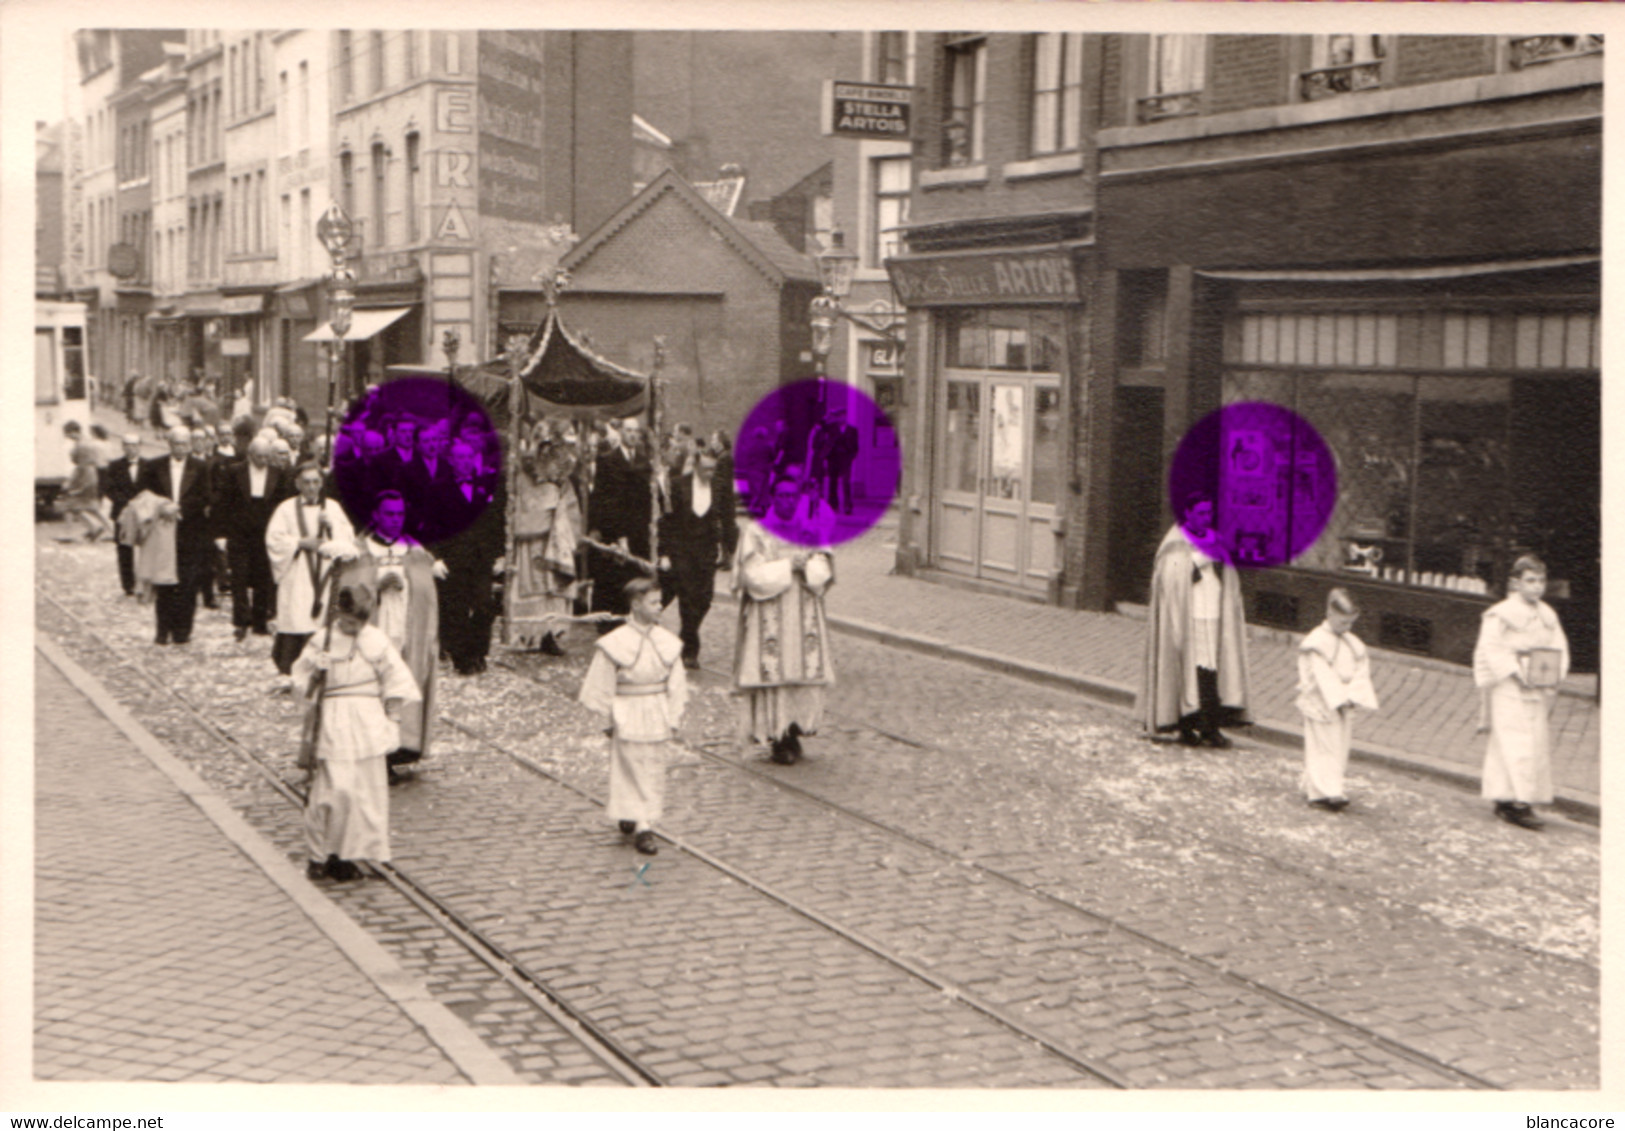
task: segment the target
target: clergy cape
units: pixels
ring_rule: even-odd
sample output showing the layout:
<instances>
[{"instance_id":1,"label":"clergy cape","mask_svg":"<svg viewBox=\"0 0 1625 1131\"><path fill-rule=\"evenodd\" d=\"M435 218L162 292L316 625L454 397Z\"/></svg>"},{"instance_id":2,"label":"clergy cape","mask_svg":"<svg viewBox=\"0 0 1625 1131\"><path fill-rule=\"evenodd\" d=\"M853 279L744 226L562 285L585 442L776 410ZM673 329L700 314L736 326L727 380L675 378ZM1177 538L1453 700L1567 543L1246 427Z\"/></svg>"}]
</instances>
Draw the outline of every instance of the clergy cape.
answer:
<instances>
[{"instance_id":1,"label":"clergy cape","mask_svg":"<svg viewBox=\"0 0 1625 1131\"><path fill-rule=\"evenodd\" d=\"M1179 525L1172 526L1157 551L1147 617L1146 642L1136 714L1148 732L1175 728L1182 718L1200 711L1200 696L1192 648L1194 643L1191 610L1193 546ZM1244 615L1237 570L1227 565L1223 567L1221 607L1218 629L1220 724L1230 726L1248 723L1249 686Z\"/></svg>"},{"instance_id":2,"label":"clergy cape","mask_svg":"<svg viewBox=\"0 0 1625 1131\"><path fill-rule=\"evenodd\" d=\"M297 635L314 632L324 624L325 603L331 588L323 578L332 561L355 555L354 531L340 504L332 499L321 499L320 507L329 524L330 536L320 547L315 560L319 563L318 579L323 581L319 599L310 574L310 555L300 549L299 496L282 501L273 514L266 530L267 551L277 589L276 620L278 634ZM320 602L313 616L313 605ZM313 525L309 533L317 533Z\"/></svg>"},{"instance_id":3,"label":"clergy cape","mask_svg":"<svg viewBox=\"0 0 1625 1131\"><path fill-rule=\"evenodd\" d=\"M400 722L400 747L428 755L437 702L436 686L439 650L439 608L433 569L434 557L418 543L404 538L395 544L405 552L400 564L405 576L405 593L386 594L379 589L380 567L388 564L379 553L384 547L370 534L357 540L356 557L336 567L339 587L355 582L366 583L377 597L370 623L379 627L384 618L386 601L405 600L405 629L401 640L389 639L399 651L419 689L421 700L404 708Z\"/></svg>"},{"instance_id":4,"label":"clergy cape","mask_svg":"<svg viewBox=\"0 0 1625 1131\"><path fill-rule=\"evenodd\" d=\"M1483 769L1481 795L1489 799L1548 804L1553 798L1550 765L1549 715L1556 691L1525 688L1517 681L1521 653L1538 646L1560 650L1560 678L1567 676L1570 660L1567 640L1555 611L1542 601L1532 605L1516 593L1485 611L1474 653L1474 678L1485 699L1483 706L1490 730Z\"/></svg>"},{"instance_id":5,"label":"clergy cape","mask_svg":"<svg viewBox=\"0 0 1625 1131\"><path fill-rule=\"evenodd\" d=\"M159 511L168 500L148 490L143 490L133 498L121 513L119 521L119 541L134 547L134 572L144 602L150 599L152 586L178 584L175 520L160 517Z\"/></svg>"},{"instance_id":6,"label":"clergy cape","mask_svg":"<svg viewBox=\"0 0 1625 1131\"><path fill-rule=\"evenodd\" d=\"M734 567L734 592L740 596L734 684L741 691L790 686L832 687L836 678L827 648L828 635L823 596L834 579L833 559L827 551L813 550L779 538L756 521L747 524L740 539ZM790 558L803 550L810 554L804 576L796 576Z\"/></svg>"}]
</instances>

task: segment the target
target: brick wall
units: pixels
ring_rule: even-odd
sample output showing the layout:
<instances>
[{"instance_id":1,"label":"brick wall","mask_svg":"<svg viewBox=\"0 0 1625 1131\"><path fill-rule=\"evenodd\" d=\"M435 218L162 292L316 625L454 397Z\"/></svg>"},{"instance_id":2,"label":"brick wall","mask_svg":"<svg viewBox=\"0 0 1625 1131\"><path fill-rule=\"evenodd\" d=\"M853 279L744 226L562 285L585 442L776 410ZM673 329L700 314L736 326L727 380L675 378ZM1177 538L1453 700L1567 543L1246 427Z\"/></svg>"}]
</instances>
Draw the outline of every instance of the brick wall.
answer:
<instances>
[{"instance_id":1,"label":"brick wall","mask_svg":"<svg viewBox=\"0 0 1625 1131\"><path fill-rule=\"evenodd\" d=\"M1392 71L1394 85L1403 86L1491 73L1495 70L1497 39L1489 36L1402 36L1397 39Z\"/></svg>"},{"instance_id":2,"label":"brick wall","mask_svg":"<svg viewBox=\"0 0 1625 1131\"><path fill-rule=\"evenodd\" d=\"M1256 35L1220 35L1213 37L1208 78L1208 112L1217 113L1282 103L1287 100L1287 77L1290 41L1287 37Z\"/></svg>"},{"instance_id":3,"label":"brick wall","mask_svg":"<svg viewBox=\"0 0 1625 1131\"><path fill-rule=\"evenodd\" d=\"M572 270L572 288L564 293L563 308L567 324L590 334L596 352L644 374L652 368L655 335L667 337L663 415L667 421L685 421L701 428L735 428L757 398L780 382L780 293L768 279L724 242L687 202L669 193L654 203ZM591 294L615 288L641 292L656 288L697 292L721 292L720 298L693 294L666 296Z\"/></svg>"}]
</instances>

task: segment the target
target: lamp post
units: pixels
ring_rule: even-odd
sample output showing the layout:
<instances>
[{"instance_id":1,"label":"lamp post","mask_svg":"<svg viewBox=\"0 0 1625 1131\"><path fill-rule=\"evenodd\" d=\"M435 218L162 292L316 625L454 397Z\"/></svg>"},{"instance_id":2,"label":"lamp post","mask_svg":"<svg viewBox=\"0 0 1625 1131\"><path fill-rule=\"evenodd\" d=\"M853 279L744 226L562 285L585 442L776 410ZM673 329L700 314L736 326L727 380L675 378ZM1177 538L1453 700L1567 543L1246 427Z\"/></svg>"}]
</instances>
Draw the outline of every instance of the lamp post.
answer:
<instances>
[{"instance_id":1,"label":"lamp post","mask_svg":"<svg viewBox=\"0 0 1625 1131\"><path fill-rule=\"evenodd\" d=\"M327 435L332 436L336 393L344 354L344 340L352 324L355 276L347 267L349 247L354 234L353 222L341 206L333 200L318 221L315 234L332 259L332 270L327 281L332 336L326 426Z\"/></svg>"}]
</instances>

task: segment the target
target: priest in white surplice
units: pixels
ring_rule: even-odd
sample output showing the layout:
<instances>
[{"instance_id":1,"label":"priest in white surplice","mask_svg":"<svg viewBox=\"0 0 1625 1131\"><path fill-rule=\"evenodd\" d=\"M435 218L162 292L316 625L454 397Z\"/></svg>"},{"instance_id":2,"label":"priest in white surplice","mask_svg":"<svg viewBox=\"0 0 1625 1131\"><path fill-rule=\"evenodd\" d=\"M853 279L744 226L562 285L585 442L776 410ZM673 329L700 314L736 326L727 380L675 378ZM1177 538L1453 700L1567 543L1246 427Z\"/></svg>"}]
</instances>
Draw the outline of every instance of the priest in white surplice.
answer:
<instances>
[{"instance_id":1,"label":"priest in white surplice","mask_svg":"<svg viewBox=\"0 0 1625 1131\"><path fill-rule=\"evenodd\" d=\"M735 665L735 690L744 700L741 710L742 739L770 744L772 761L790 765L801 757L800 736L815 734L821 720L826 689L836 682L829 652L823 596L834 580L834 559L828 548L828 524L800 516L802 493L799 479L784 475L773 484L772 511L762 522L749 521L741 535L734 566L734 587L739 600L740 616ZM764 521L790 537L775 534Z\"/></svg>"},{"instance_id":2,"label":"priest in white surplice","mask_svg":"<svg viewBox=\"0 0 1625 1131\"><path fill-rule=\"evenodd\" d=\"M296 478L297 495L279 504L266 529L266 546L277 588L276 625L273 658L280 673L289 675L309 636L324 624L328 584L334 561L352 557L357 553L352 525L338 501L321 497L323 474L318 464L309 461L300 467Z\"/></svg>"}]
</instances>

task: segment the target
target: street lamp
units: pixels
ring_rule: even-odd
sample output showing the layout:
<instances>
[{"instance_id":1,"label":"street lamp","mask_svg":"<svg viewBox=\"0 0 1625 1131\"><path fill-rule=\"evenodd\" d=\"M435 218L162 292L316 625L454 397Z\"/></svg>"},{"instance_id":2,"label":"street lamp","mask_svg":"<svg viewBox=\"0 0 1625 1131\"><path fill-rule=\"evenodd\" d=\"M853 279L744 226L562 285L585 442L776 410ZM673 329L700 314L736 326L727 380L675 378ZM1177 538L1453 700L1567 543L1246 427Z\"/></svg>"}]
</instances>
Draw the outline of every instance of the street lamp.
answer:
<instances>
[{"instance_id":1,"label":"street lamp","mask_svg":"<svg viewBox=\"0 0 1625 1131\"><path fill-rule=\"evenodd\" d=\"M333 338L330 355L330 373L326 419L326 433L332 437L335 398L344 351L344 340L352 324L355 276L347 267L349 249L354 233L354 225L347 213L336 201L332 201L316 224L316 235L332 259L332 270L327 281L330 311L330 326Z\"/></svg>"}]
</instances>

